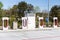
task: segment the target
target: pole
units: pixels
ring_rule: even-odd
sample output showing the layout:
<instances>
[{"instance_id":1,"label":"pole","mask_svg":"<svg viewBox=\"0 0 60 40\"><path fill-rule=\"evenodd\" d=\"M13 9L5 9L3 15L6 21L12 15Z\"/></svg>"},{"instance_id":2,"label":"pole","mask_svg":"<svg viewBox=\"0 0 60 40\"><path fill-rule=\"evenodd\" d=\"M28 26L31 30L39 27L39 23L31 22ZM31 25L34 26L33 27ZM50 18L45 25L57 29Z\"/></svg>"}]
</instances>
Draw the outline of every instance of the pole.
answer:
<instances>
[{"instance_id":1,"label":"pole","mask_svg":"<svg viewBox=\"0 0 60 40\"><path fill-rule=\"evenodd\" d=\"M49 24L49 0L48 1L48 26Z\"/></svg>"}]
</instances>

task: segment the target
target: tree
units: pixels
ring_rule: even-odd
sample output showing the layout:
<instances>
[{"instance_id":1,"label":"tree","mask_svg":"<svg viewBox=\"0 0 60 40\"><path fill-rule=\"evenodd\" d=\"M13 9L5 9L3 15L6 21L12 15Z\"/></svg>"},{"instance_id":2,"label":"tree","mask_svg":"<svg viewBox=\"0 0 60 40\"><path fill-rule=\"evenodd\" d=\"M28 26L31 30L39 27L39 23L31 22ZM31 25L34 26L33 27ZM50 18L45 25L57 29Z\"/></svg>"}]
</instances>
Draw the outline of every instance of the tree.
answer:
<instances>
[{"instance_id":1,"label":"tree","mask_svg":"<svg viewBox=\"0 0 60 40\"><path fill-rule=\"evenodd\" d=\"M1 1L0 4L0 10L3 6L2 2Z\"/></svg>"},{"instance_id":2,"label":"tree","mask_svg":"<svg viewBox=\"0 0 60 40\"><path fill-rule=\"evenodd\" d=\"M21 2L19 2L18 7L18 16L21 17L19 18L24 17L24 11L26 11L27 7L27 3L23 1Z\"/></svg>"},{"instance_id":3,"label":"tree","mask_svg":"<svg viewBox=\"0 0 60 40\"><path fill-rule=\"evenodd\" d=\"M56 5L52 7L50 11L50 18L53 19L53 17L58 17L58 20L60 20L60 6L58 5Z\"/></svg>"},{"instance_id":4,"label":"tree","mask_svg":"<svg viewBox=\"0 0 60 40\"><path fill-rule=\"evenodd\" d=\"M40 12L40 8L37 6L35 7L34 8L35 13L36 12Z\"/></svg>"},{"instance_id":5,"label":"tree","mask_svg":"<svg viewBox=\"0 0 60 40\"><path fill-rule=\"evenodd\" d=\"M3 6L2 2L0 2L0 27L2 24L2 20L1 22L2 14L2 9L1 9Z\"/></svg>"},{"instance_id":6,"label":"tree","mask_svg":"<svg viewBox=\"0 0 60 40\"><path fill-rule=\"evenodd\" d=\"M58 17L58 15L60 11L60 6L56 5L52 7L50 12L50 16L54 17Z\"/></svg>"},{"instance_id":7,"label":"tree","mask_svg":"<svg viewBox=\"0 0 60 40\"><path fill-rule=\"evenodd\" d=\"M12 15L15 15L16 18L17 15L17 7L18 9L17 5L14 5L12 8Z\"/></svg>"},{"instance_id":8,"label":"tree","mask_svg":"<svg viewBox=\"0 0 60 40\"><path fill-rule=\"evenodd\" d=\"M27 4L27 11L30 12L34 10L34 6L31 4Z\"/></svg>"},{"instance_id":9,"label":"tree","mask_svg":"<svg viewBox=\"0 0 60 40\"><path fill-rule=\"evenodd\" d=\"M0 19L2 16L2 9L1 9L3 6L2 2L0 2Z\"/></svg>"},{"instance_id":10,"label":"tree","mask_svg":"<svg viewBox=\"0 0 60 40\"><path fill-rule=\"evenodd\" d=\"M27 3L23 1L19 3L18 6L18 15L20 18L25 16L24 12L26 12L24 11L30 12L34 10L34 6L31 4L27 4Z\"/></svg>"}]
</instances>

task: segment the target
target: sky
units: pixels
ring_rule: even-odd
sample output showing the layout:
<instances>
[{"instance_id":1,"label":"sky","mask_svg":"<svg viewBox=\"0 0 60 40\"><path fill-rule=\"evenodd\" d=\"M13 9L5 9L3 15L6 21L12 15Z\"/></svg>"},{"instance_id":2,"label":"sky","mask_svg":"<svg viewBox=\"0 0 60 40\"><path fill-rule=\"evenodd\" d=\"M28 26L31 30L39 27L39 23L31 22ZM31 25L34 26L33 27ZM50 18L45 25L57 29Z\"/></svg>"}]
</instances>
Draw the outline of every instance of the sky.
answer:
<instances>
[{"instance_id":1,"label":"sky","mask_svg":"<svg viewBox=\"0 0 60 40\"><path fill-rule=\"evenodd\" d=\"M60 0L49 0L49 7L48 6L48 0L0 0L1 3L2 1L3 5L3 9L8 9L12 7L14 6L12 5L17 5L19 2L24 1L28 3L28 4L32 4L35 8L37 5L40 9L41 10L48 10L48 7L50 11L51 7L52 9L52 6L56 5L60 5Z\"/></svg>"}]
</instances>

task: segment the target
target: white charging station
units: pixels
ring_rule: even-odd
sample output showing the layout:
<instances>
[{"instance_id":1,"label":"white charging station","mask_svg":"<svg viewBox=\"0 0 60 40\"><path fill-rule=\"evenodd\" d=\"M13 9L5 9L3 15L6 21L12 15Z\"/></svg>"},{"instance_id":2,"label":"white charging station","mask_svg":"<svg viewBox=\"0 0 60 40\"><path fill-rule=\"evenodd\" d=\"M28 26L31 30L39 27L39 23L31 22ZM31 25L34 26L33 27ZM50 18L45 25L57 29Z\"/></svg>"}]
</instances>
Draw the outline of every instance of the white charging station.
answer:
<instances>
[{"instance_id":1,"label":"white charging station","mask_svg":"<svg viewBox=\"0 0 60 40\"><path fill-rule=\"evenodd\" d=\"M28 28L27 25L27 17L22 17L22 29L27 29Z\"/></svg>"},{"instance_id":2,"label":"white charging station","mask_svg":"<svg viewBox=\"0 0 60 40\"><path fill-rule=\"evenodd\" d=\"M55 17L53 19L53 27L56 28L58 27L58 19L59 18Z\"/></svg>"},{"instance_id":3,"label":"white charging station","mask_svg":"<svg viewBox=\"0 0 60 40\"><path fill-rule=\"evenodd\" d=\"M43 28L44 24L44 20L43 17L39 17L39 28Z\"/></svg>"},{"instance_id":4,"label":"white charging station","mask_svg":"<svg viewBox=\"0 0 60 40\"><path fill-rule=\"evenodd\" d=\"M8 30L9 24L9 18L8 17L4 17L3 16L2 21L3 30Z\"/></svg>"}]
</instances>

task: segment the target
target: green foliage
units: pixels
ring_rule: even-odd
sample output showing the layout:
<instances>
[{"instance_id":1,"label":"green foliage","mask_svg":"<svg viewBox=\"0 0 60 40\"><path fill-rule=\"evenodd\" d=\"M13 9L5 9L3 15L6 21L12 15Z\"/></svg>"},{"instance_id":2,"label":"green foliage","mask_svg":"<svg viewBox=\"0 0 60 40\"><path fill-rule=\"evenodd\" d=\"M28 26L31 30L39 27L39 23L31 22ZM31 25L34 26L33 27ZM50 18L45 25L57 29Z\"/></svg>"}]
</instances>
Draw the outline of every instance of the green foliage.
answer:
<instances>
[{"instance_id":1,"label":"green foliage","mask_svg":"<svg viewBox=\"0 0 60 40\"><path fill-rule=\"evenodd\" d=\"M18 6L18 11L19 9L18 14L18 15L21 19L22 16L24 16L24 12L27 8L27 3L23 1L19 3Z\"/></svg>"},{"instance_id":2,"label":"green foliage","mask_svg":"<svg viewBox=\"0 0 60 40\"><path fill-rule=\"evenodd\" d=\"M0 4L0 10L3 6L2 2L1 1Z\"/></svg>"},{"instance_id":3,"label":"green foliage","mask_svg":"<svg viewBox=\"0 0 60 40\"><path fill-rule=\"evenodd\" d=\"M2 18L0 18L0 26L2 26Z\"/></svg>"},{"instance_id":4,"label":"green foliage","mask_svg":"<svg viewBox=\"0 0 60 40\"><path fill-rule=\"evenodd\" d=\"M34 8L32 4L27 4L27 9L28 13L29 13L34 10Z\"/></svg>"},{"instance_id":5,"label":"green foliage","mask_svg":"<svg viewBox=\"0 0 60 40\"><path fill-rule=\"evenodd\" d=\"M23 28L19 26L22 26L22 20L19 20L18 23L18 28Z\"/></svg>"},{"instance_id":6,"label":"green foliage","mask_svg":"<svg viewBox=\"0 0 60 40\"><path fill-rule=\"evenodd\" d=\"M53 19L53 17L58 17L58 20L60 20L60 6L58 5L56 5L52 7L50 11L50 19Z\"/></svg>"},{"instance_id":7,"label":"green foliage","mask_svg":"<svg viewBox=\"0 0 60 40\"><path fill-rule=\"evenodd\" d=\"M27 4L26 2L22 1L23 2L19 2L18 7L18 15L20 18L25 16L24 11L26 11L27 9L28 12L33 11L33 5L31 4Z\"/></svg>"},{"instance_id":8,"label":"green foliage","mask_svg":"<svg viewBox=\"0 0 60 40\"><path fill-rule=\"evenodd\" d=\"M13 21L15 21L15 16L13 14L10 18L10 23L9 21L11 28L13 28Z\"/></svg>"},{"instance_id":9,"label":"green foliage","mask_svg":"<svg viewBox=\"0 0 60 40\"><path fill-rule=\"evenodd\" d=\"M2 2L0 2L0 26L2 26L2 9L1 9L3 6Z\"/></svg>"},{"instance_id":10,"label":"green foliage","mask_svg":"<svg viewBox=\"0 0 60 40\"><path fill-rule=\"evenodd\" d=\"M27 3L23 1L18 4L18 8L22 10L23 11L25 11L27 7Z\"/></svg>"},{"instance_id":11,"label":"green foliage","mask_svg":"<svg viewBox=\"0 0 60 40\"><path fill-rule=\"evenodd\" d=\"M58 11L60 8L56 5L52 7L50 12L51 14L51 16L55 17L53 16L57 17L58 15Z\"/></svg>"}]
</instances>

